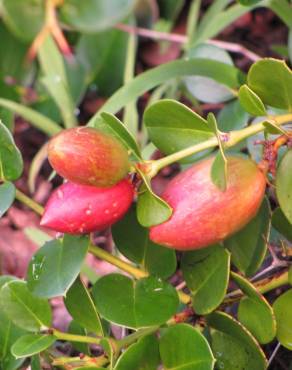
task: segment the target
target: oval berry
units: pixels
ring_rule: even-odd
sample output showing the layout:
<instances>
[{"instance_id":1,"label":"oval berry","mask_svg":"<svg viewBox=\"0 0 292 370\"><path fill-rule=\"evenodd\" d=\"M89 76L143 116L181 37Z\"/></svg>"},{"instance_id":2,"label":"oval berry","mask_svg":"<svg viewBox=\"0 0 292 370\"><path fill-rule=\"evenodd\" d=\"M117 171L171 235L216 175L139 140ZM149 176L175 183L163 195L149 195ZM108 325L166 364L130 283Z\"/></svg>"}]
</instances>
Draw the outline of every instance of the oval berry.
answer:
<instances>
[{"instance_id":1,"label":"oval berry","mask_svg":"<svg viewBox=\"0 0 292 370\"><path fill-rule=\"evenodd\" d=\"M214 185L211 179L211 169L214 158L203 160L176 176L167 186L162 197L173 209L173 214L169 220L150 229L150 239L155 243L179 250L189 250L202 248L221 241L243 227L256 215L264 196L266 181L264 175L253 161L239 157L228 157L228 175L226 191L222 192Z\"/></svg>"},{"instance_id":2,"label":"oval berry","mask_svg":"<svg viewBox=\"0 0 292 370\"><path fill-rule=\"evenodd\" d=\"M130 168L130 164L126 148L114 137L92 128L86 127L78 127L63 131L49 141L48 152L48 158L50 163L57 173L69 181L85 185L91 185L99 187L109 187L117 183L126 176Z\"/></svg>"},{"instance_id":3,"label":"oval berry","mask_svg":"<svg viewBox=\"0 0 292 370\"><path fill-rule=\"evenodd\" d=\"M41 225L62 233L75 234L83 234L102 230L110 226L122 218L129 208L133 200L134 194L134 190L132 185L126 178L110 188L99 188L91 186L77 184L69 182L65 183L55 190L48 201L41 221Z\"/></svg>"}]
</instances>

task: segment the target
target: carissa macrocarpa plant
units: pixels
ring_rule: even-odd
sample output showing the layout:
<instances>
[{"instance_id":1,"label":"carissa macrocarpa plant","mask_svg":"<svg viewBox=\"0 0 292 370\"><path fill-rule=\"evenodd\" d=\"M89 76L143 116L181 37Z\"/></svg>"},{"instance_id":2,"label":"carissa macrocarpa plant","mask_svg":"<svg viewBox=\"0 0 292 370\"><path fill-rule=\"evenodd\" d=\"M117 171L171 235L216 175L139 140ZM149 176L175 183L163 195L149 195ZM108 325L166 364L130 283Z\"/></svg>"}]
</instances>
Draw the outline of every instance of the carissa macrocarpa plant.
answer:
<instances>
[{"instance_id":1,"label":"carissa macrocarpa plant","mask_svg":"<svg viewBox=\"0 0 292 370\"><path fill-rule=\"evenodd\" d=\"M23 169L22 156L14 141L11 128L4 120L0 125L0 217L4 214L16 200L39 214L41 229L35 230L34 240L46 240L32 257L24 280L4 275L0 276L0 368L4 370L23 369L42 369L181 370L266 370L280 346L292 351L292 281L291 258L292 226L292 72L284 61L268 58L254 62L246 75L233 65L203 57L184 58L159 66L128 80L126 84L114 93L84 127L77 124L74 104L63 60L52 38L47 38L34 52L38 53L42 70L44 84L59 108L64 128L40 112L6 99L0 99L0 105L24 117L50 136L47 144L41 149L32 165L34 169L47 157L56 175L64 179L64 183L52 191L46 205L39 204L18 189L14 182L21 177ZM224 88L224 107L204 117L172 97L169 87L201 101L203 96L198 97L197 84L207 87L205 93L220 100ZM61 331L53 325L51 298L62 297L66 309L72 318L67 331ZM86 257L88 253L112 265L115 271L102 276L87 265ZM135 118L133 103L147 91L152 91L151 98L143 113L141 128ZM174 164L179 173L173 173L161 194L154 193L152 185L164 169L172 169ZM76 27L84 24L69 17L71 13L62 2L56 2L64 22ZM111 250L97 245L96 239L105 231L111 242ZM57 63L47 64L45 58L49 53ZM193 46L197 51L211 47L205 44ZM121 120L116 116L123 108L125 117ZM59 343L68 343L65 351Z\"/></svg>"}]
</instances>

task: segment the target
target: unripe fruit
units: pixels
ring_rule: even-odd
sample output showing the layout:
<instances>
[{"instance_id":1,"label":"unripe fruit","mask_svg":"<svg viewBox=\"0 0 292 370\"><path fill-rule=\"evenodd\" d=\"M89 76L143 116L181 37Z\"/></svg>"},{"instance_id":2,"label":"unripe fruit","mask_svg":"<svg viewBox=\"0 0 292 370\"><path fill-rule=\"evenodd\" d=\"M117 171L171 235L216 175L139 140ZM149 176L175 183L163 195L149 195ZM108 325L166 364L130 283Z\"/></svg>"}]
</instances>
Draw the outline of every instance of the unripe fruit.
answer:
<instances>
[{"instance_id":1,"label":"unripe fruit","mask_svg":"<svg viewBox=\"0 0 292 370\"><path fill-rule=\"evenodd\" d=\"M173 214L169 220L150 229L150 239L154 242L172 248L180 250L190 250L202 248L212 244L220 242L243 227L255 216L264 197L266 181L264 175L253 161L239 157L228 157L228 175L226 191L222 192L214 185L211 179L211 169L214 158L203 160L176 176L167 186L162 197L173 209Z\"/></svg>"},{"instance_id":2,"label":"unripe fruit","mask_svg":"<svg viewBox=\"0 0 292 370\"><path fill-rule=\"evenodd\" d=\"M52 229L59 232L73 234L83 234L102 230L108 227L122 218L129 208L133 200L134 194L134 190L132 185L126 178L110 188L99 188L91 186L75 184L70 182L65 183L55 190L51 196L45 208L45 211L41 220L41 225Z\"/></svg>"},{"instance_id":3,"label":"unripe fruit","mask_svg":"<svg viewBox=\"0 0 292 370\"><path fill-rule=\"evenodd\" d=\"M109 187L115 184L125 177L130 168L130 164L126 148L114 137L92 128L86 127L78 127L63 131L49 141L48 152L48 158L50 163L57 173L68 180L80 184L101 187Z\"/></svg>"}]
</instances>

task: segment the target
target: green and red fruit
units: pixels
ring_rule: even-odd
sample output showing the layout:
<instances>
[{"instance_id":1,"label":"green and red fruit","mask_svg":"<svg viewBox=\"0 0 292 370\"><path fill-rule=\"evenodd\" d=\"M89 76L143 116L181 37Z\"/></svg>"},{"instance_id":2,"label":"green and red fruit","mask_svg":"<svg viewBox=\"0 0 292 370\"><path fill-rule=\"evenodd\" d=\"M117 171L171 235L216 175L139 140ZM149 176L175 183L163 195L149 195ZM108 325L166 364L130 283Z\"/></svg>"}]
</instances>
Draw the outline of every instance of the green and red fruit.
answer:
<instances>
[{"instance_id":1,"label":"green and red fruit","mask_svg":"<svg viewBox=\"0 0 292 370\"><path fill-rule=\"evenodd\" d=\"M202 248L220 242L246 225L256 214L262 202L265 192L266 180L264 175L253 161L239 157L228 157L227 172L227 187L224 192L218 189L211 180L211 169L214 158L203 160L176 176L167 186L161 197L173 208L173 213L170 219L161 224L151 227L150 232L150 239L154 242L177 250L190 250Z\"/></svg>"},{"instance_id":2,"label":"green and red fruit","mask_svg":"<svg viewBox=\"0 0 292 370\"><path fill-rule=\"evenodd\" d=\"M51 196L47 204L41 221L41 225L59 232L71 234L84 234L102 230L110 226L122 218L129 208L133 200L134 194L134 189L132 184L126 178L112 187L108 188L101 188L85 185L81 185L69 182L65 183L55 190Z\"/></svg>"},{"instance_id":3,"label":"green and red fruit","mask_svg":"<svg viewBox=\"0 0 292 370\"><path fill-rule=\"evenodd\" d=\"M110 187L125 178L130 168L130 164L126 148L113 136L104 133L93 128L85 127L78 127L63 131L49 141L48 152L48 158L50 163L57 173L66 179L72 182L84 185L90 185L100 187Z\"/></svg>"}]
</instances>

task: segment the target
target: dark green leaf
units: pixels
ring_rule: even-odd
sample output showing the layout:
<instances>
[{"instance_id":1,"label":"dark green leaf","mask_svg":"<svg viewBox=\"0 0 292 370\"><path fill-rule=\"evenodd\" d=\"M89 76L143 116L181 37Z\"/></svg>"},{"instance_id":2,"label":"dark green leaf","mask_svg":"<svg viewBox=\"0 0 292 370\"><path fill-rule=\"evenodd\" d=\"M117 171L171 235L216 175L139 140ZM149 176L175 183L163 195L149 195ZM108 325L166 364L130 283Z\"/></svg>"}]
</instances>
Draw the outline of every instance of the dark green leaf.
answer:
<instances>
[{"instance_id":1,"label":"dark green leaf","mask_svg":"<svg viewBox=\"0 0 292 370\"><path fill-rule=\"evenodd\" d=\"M135 344L132 345L121 355L114 368L114 370L156 370L160 363L159 348L157 338L153 335L149 336L146 336L141 339Z\"/></svg>"},{"instance_id":2,"label":"dark green leaf","mask_svg":"<svg viewBox=\"0 0 292 370\"><path fill-rule=\"evenodd\" d=\"M52 335L36 334L29 334L19 338L14 344L11 349L12 354L17 358L28 357L43 351L52 345L56 341L56 337Z\"/></svg>"},{"instance_id":3,"label":"dark green leaf","mask_svg":"<svg viewBox=\"0 0 292 370\"><path fill-rule=\"evenodd\" d=\"M242 85L244 86L241 86L239 91L238 96L240 103L247 112L254 116L263 116L267 114L264 104L258 96L258 95L253 92L247 85Z\"/></svg>"},{"instance_id":4,"label":"dark green leaf","mask_svg":"<svg viewBox=\"0 0 292 370\"><path fill-rule=\"evenodd\" d=\"M292 150L288 150L280 162L279 166L277 170L276 181L276 192L277 196L281 209L289 222L292 224Z\"/></svg>"},{"instance_id":5,"label":"dark green leaf","mask_svg":"<svg viewBox=\"0 0 292 370\"><path fill-rule=\"evenodd\" d=\"M292 242L292 226L290 222L287 219L280 208L278 208L274 210L272 217L272 226L281 234L287 239L291 242Z\"/></svg>"},{"instance_id":6,"label":"dark green leaf","mask_svg":"<svg viewBox=\"0 0 292 370\"><path fill-rule=\"evenodd\" d=\"M78 278L77 278L73 285L69 289L64 300L65 305L68 311L75 321L85 328L89 331L101 335L103 335L102 327L99 316L97 312L91 297L83 282Z\"/></svg>"},{"instance_id":7,"label":"dark green leaf","mask_svg":"<svg viewBox=\"0 0 292 370\"><path fill-rule=\"evenodd\" d=\"M261 2L263 0L237 0L240 4L244 6L248 6L256 4Z\"/></svg>"},{"instance_id":8,"label":"dark green leaf","mask_svg":"<svg viewBox=\"0 0 292 370\"><path fill-rule=\"evenodd\" d=\"M215 246L195 251L184 253L181 266L184 278L192 295L192 304L196 313L200 314L207 314L214 310L222 301L225 295L228 286L230 262L230 256L229 252L219 245L215 245Z\"/></svg>"},{"instance_id":9,"label":"dark green leaf","mask_svg":"<svg viewBox=\"0 0 292 370\"><path fill-rule=\"evenodd\" d=\"M68 329L68 333L78 335L86 336L87 334L87 330L85 329L73 320L72 320L69 325ZM76 341L72 342L71 343L74 349L78 350L81 353L83 353L87 355L90 355L89 343L74 342Z\"/></svg>"},{"instance_id":10,"label":"dark green leaf","mask_svg":"<svg viewBox=\"0 0 292 370\"><path fill-rule=\"evenodd\" d=\"M175 251L156 244L150 241L148 229L142 227L137 220L135 207L132 207L122 220L112 226L112 233L114 241L118 250L130 260L141 265L148 272L162 278L167 278L175 272L176 268L176 260Z\"/></svg>"},{"instance_id":11,"label":"dark green leaf","mask_svg":"<svg viewBox=\"0 0 292 370\"><path fill-rule=\"evenodd\" d=\"M171 154L183 149L199 143L208 139L214 136L212 132L207 125L206 120L201 117L186 106L174 100L169 100L165 99L154 103L145 110L143 119L148 131L151 140L164 154ZM184 163L190 163L202 156L197 154L186 158L180 162ZM165 139L167 135L167 140Z\"/></svg>"},{"instance_id":12,"label":"dark green leaf","mask_svg":"<svg viewBox=\"0 0 292 370\"><path fill-rule=\"evenodd\" d=\"M212 370L214 367L215 360L208 343L204 336L200 332L189 325L185 324L178 324L167 329L162 333L159 346L160 349L160 353L163 364L165 370Z\"/></svg>"},{"instance_id":13,"label":"dark green leaf","mask_svg":"<svg viewBox=\"0 0 292 370\"><path fill-rule=\"evenodd\" d=\"M292 309L291 311L292 303L292 288L280 296L276 300L273 305L273 308L275 313L277 325L277 338L282 345L288 349L292 351Z\"/></svg>"},{"instance_id":14,"label":"dark green leaf","mask_svg":"<svg viewBox=\"0 0 292 370\"><path fill-rule=\"evenodd\" d=\"M28 290L26 282L22 281L10 281L4 285L0 291L0 301L1 307L8 317L18 326L29 331L36 331L50 327L52 318L51 309L47 300L33 296L29 290Z\"/></svg>"},{"instance_id":15,"label":"dark green leaf","mask_svg":"<svg viewBox=\"0 0 292 370\"><path fill-rule=\"evenodd\" d=\"M215 312L207 316L207 323L216 331L212 331L211 336L212 334L211 346L218 363L219 368L223 368L227 370L232 370L236 369L241 370L265 370L267 367L267 361L261 348L251 334L238 322L230 316L222 312Z\"/></svg>"},{"instance_id":16,"label":"dark green leaf","mask_svg":"<svg viewBox=\"0 0 292 370\"><path fill-rule=\"evenodd\" d=\"M15 144L12 136L10 132L6 126L0 121L0 181L7 180L14 180L18 179L21 175L23 170L23 162L21 154Z\"/></svg>"},{"instance_id":17,"label":"dark green leaf","mask_svg":"<svg viewBox=\"0 0 292 370\"><path fill-rule=\"evenodd\" d=\"M77 236L65 235L63 240L58 239L48 242L36 252L31 261L29 266L27 279L30 290L39 297L44 297L48 298L65 295L68 290L80 272L84 260L89 246L89 238L82 236ZM51 283L52 275L54 278L54 284Z\"/></svg>"},{"instance_id":18,"label":"dark green leaf","mask_svg":"<svg viewBox=\"0 0 292 370\"><path fill-rule=\"evenodd\" d=\"M117 324L133 328L138 328L152 326L164 323L175 313L179 302L176 290L169 284L157 278L153 277L145 278L135 281L125 276L118 274L109 274L99 279L93 287L92 291L95 304L100 314L106 319Z\"/></svg>"},{"instance_id":19,"label":"dark green leaf","mask_svg":"<svg viewBox=\"0 0 292 370\"><path fill-rule=\"evenodd\" d=\"M270 208L268 200L265 198L257 214L243 229L224 241L224 245L231 251L231 260L238 269L246 275L250 276L254 274L262 264L267 248L266 241L268 238L270 230Z\"/></svg>"},{"instance_id":20,"label":"dark green leaf","mask_svg":"<svg viewBox=\"0 0 292 370\"><path fill-rule=\"evenodd\" d=\"M64 22L72 26L77 30L83 32L97 32L112 27L124 18L129 14L134 4L134 0L88 0L84 2L77 0L66 0L61 8L61 17Z\"/></svg>"},{"instance_id":21,"label":"dark green leaf","mask_svg":"<svg viewBox=\"0 0 292 370\"><path fill-rule=\"evenodd\" d=\"M8 182L1 185L0 186L0 218L2 217L5 212L9 209L13 202L15 198L15 187L12 183Z\"/></svg>"},{"instance_id":22,"label":"dark green leaf","mask_svg":"<svg viewBox=\"0 0 292 370\"><path fill-rule=\"evenodd\" d=\"M241 299L239 304L238 313L238 318L241 323L251 332L260 343L265 344L271 342L274 338L276 334L276 324L273 311L271 307L265 298L256 289L250 282L239 275L232 272L232 277L233 279L246 296Z\"/></svg>"},{"instance_id":23,"label":"dark green leaf","mask_svg":"<svg viewBox=\"0 0 292 370\"><path fill-rule=\"evenodd\" d=\"M45 16L44 7L45 9L44 3L40 0L27 0L23 1L15 0L2 0L1 7L3 17L4 21L11 31L19 38L26 41L32 41L33 39L40 30L43 24Z\"/></svg>"},{"instance_id":24,"label":"dark green leaf","mask_svg":"<svg viewBox=\"0 0 292 370\"><path fill-rule=\"evenodd\" d=\"M248 85L260 98L264 103L276 108L292 110L292 74L290 68L286 65L284 61L268 58L254 63L250 69L248 75Z\"/></svg>"},{"instance_id":25,"label":"dark green leaf","mask_svg":"<svg viewBox=\"0 0 292 370\"><path fill-rule=\"evenodd\" d=\"M31 370L42 370L41 364L40 355L35 355L31 357Z\"/></svg>"}]
</instances>

